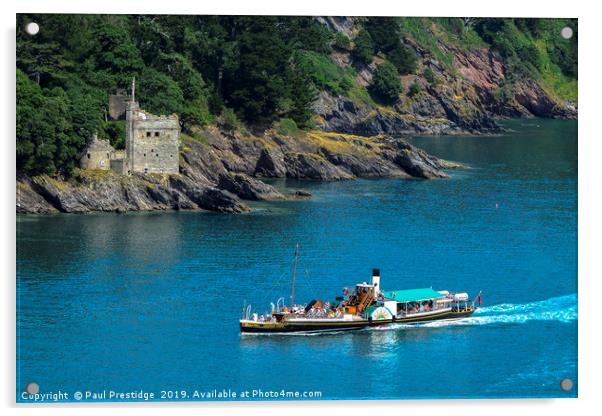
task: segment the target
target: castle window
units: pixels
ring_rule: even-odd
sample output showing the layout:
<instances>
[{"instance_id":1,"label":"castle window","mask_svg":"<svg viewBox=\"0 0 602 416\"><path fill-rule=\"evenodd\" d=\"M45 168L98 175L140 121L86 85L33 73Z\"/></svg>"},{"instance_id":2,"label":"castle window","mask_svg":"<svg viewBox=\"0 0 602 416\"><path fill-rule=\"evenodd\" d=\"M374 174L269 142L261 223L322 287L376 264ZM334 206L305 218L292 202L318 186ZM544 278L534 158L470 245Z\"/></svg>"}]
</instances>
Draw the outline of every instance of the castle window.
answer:
<instances>
[{"instance_id":1,"label":"castle window","mask_svg":"<svg viewBox=\"0 0 602 416\"><path fill-rule=\"evenodd\" d=\"M160 132L156 131L158 132L155 132L155 137L159 137L160 136Z\"/></svg>"},{"instance_id":2,"label":"castle window","mask_svg":"<svg viewBox=\"0 0 602 416\"><path fill-rule=\"evenodd\" d=\"M146 137L151 137L151 132L147 131L146 133Z\"/></svg>"},{"instance_id":3,"label":"castle window","mask_svg":"<svg viewBox=\"0 0 602 416\"><path fill-rule=\"evenodd\" d=\"M151 153L154 153L154 149L151 149Z\"/></svg>"},{"instance_id":4,"label":"castle window","mask_svg":"<svg viewBox=\"0 0 602 416\"><path fill-rule=\"evenodd\" d=\"M146 153L142 154L145 156L143 157L146 157Z\"/></svg>"},{"instance_id":5,"label":"castle window","mask_svg":"<svg viewBox=\"0 0 602 416\"><path fill-rule=\"evenodd\" d=\"M87 153L87 158L90 159L91 157L90 153Z\"/></svg>"},{"instance_id":6,"label":"castle window","mask_svg":"<svg viewBox=\"0 0 602 416\"><path fill-rule=\"evenodd\" d=\"M107 158L111 157L110 156L108 152L107 154Z\"/></svg>"}]
</instances>

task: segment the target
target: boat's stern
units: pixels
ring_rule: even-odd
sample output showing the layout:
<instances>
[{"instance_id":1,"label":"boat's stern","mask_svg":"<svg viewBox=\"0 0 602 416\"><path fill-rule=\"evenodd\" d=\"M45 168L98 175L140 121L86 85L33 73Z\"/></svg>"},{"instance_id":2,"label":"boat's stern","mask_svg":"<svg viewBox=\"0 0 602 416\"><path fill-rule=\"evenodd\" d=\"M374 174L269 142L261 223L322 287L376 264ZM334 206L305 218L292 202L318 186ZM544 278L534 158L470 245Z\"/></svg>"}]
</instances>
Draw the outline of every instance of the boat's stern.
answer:
<instances>
[{"instance_id":1,"label":"boat's stern","mask_svg":"<svg viewBox=\"0 0 602 416\"><path fill-rule=\"evenodd\" d=\"M285 328L285 324L281 322L269 321L264 322L251 320L241 319L239 323L241 333L265 333L282 332Z\"/></svg>"}]
</instances>

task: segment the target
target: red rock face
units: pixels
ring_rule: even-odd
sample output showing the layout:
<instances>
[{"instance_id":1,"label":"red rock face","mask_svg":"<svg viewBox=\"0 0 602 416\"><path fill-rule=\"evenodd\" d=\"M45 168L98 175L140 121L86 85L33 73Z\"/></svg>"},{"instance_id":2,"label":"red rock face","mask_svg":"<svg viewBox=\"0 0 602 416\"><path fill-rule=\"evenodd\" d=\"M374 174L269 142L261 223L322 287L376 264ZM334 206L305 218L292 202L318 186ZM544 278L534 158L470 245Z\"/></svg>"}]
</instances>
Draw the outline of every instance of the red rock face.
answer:
<instances>
[{"instance_id":1,"label":"red rock face","mask_svg":"<svg viewBox=\"0 0 602 416\"><path fill-rule=\"evenodd\" d=\"M489 90L494 90L498 89L501 82L504 78L504 67L503 63L499 57L488 49L483 48L465 51L454 50L454 66L463 77L479 88Z\"/></svg>"}]
</instances>

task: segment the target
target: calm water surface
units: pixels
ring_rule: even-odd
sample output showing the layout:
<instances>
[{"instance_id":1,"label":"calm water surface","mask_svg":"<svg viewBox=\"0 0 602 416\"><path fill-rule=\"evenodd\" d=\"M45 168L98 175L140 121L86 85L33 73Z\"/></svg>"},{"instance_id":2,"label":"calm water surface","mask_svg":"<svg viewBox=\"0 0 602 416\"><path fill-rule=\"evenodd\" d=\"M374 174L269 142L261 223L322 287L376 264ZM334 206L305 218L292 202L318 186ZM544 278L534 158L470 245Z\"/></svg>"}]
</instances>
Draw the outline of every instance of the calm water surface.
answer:
<instances>
[{"instance_id":1,"label":"calm water surface","mask_svg":"<svg viewBox=\"0 0 602 416\"><path fill-rule=\"evenodd\" d=\"M514 132L494 137L415 137L413 143L438 156L464 163L471 168L453 172L451 180L362 180L335 183L277 182L278 187L305 188L315 194L313 200L254 204L254 212L245 216L190 212L32 216L18 217L17 256L17 384L19 391L29 382L39 383L42 391L129 390L234 390L320 391L324 399L475 397L575 397L576 387L568 393L559 389L560 379L577 377L577 123L568 121L525 120L507 122ZM269 303L289 294L294 243L301 245L296 299L300 301L339 296L341 288L370 278L371 267L380 267L384 289L427 287L483 294L484 306L471 318L456 322L318 335L239 336L238 323L244 301L262 311L269 310Z\"/></svg>"}]
</instances>

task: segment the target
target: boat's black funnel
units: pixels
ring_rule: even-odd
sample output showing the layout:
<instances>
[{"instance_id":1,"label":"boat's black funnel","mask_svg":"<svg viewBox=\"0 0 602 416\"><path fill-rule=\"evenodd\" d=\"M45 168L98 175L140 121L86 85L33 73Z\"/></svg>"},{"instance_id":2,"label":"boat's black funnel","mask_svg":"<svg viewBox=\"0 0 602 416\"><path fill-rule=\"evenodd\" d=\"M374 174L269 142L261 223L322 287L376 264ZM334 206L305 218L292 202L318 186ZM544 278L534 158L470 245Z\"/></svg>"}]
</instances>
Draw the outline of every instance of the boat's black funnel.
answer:
<instances>
[{"instance_id":1,"label":"boat's black funnel","mask_svg":"<svg viewBox=\"0 0 602 416\"><path fill-rule=\"evenodd\" d=\"M376 268L374 268L372 272L372 284L376 290L375 295L380 289L380 269Z\"/></svg>"},{"instance_id":2,"label":"boat's black funnel","mask_svg":"<svg viewBox=\"0 0 602 416\"><path fill-rule=\"evenodd\" d=\"M313 301L309 302L305 308L305 312L307 313L316 303L317 301L315 300L311 300Z\"/></svg>"}]
</instances>

